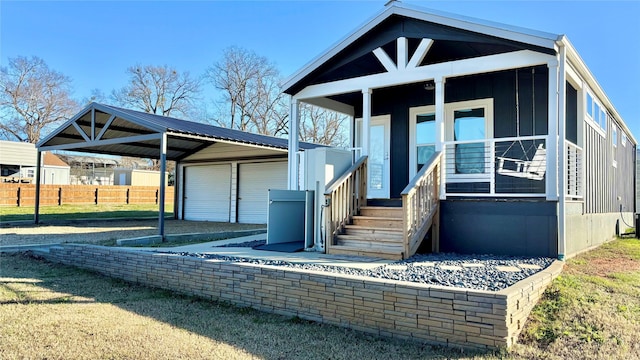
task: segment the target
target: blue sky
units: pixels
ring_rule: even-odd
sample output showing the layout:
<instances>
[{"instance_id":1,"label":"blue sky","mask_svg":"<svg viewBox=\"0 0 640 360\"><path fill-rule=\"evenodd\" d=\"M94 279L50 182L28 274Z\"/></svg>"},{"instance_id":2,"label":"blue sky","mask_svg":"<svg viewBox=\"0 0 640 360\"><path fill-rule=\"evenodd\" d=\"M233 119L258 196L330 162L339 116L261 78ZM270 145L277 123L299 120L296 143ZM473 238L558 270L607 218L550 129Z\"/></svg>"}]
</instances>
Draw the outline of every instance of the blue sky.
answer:
<instances>
[{"instance_id":1,"label":"blue sky","mask_svg":"<svg viewBox=\"0 0 640 360\"><path fill-rule=\"evenodd\" d=\"M100 89L106 94L126 84L126 67L138 64L169 65L200 76L210 65L219 60L223 49L232 45L252 50L273 62L285 78L380 11L386 1L194 1L188 2L166 1L60 1L23 1L1 0L0 5L0 65L5 66L9 57L34 55L43 58L50 67L72 78L76 98L88 97L92 89ZM409 4L559 34L566 34L629 126L636 137L640 138L640 117L636 108L640 102L640 91L634 87L640 84L640 1L405 1ZM204 96L217 96L210 92Z\"/></svg>"}]
</instances>

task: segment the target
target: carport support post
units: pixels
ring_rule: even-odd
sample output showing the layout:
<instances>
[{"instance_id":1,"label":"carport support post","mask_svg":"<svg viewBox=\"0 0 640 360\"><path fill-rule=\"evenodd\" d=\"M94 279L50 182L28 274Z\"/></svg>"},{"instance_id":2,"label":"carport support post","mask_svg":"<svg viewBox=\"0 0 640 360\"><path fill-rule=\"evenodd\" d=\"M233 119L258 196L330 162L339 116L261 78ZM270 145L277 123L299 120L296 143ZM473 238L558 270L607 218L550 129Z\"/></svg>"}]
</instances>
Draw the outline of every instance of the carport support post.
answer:
<instances>
[{"instance_id":1,"label":"carport support post","mask_svg":"<svg viewBox=\"0 0 640 360\"><path fill-rule=\"evenodd\" d=\"M166 185L165 182L166 162L167 144L167 137L166 133L162 133L162 136L160 140L160 178L159 201L159 234L164 242L165 233L164 222L165 200Z\"/></svg>"},{"instance_id":2,"label":"carport support post","mask_svg":"<svg viewBox=\"0 0 640 360\"><path fill-rule=\"evenodd\" d=\"M35 183L36 181L35 188L35 200L34 219L34 223L37 224L39 223L39 215L40 195L41 167L42 153L38 149L37 153L36 166Z\"/></svg>"},{"instance_id":3,"label":"carport support post","mask_svg":"<svg viewBox=\"0 0 640 360\"><path fill-rule=\"evenodd\" d=\"M299 113L300 101L292 97L290 107L288 149L288 190L298 190L299 186L299 165L297 155L299 148L299 127L300 117Z\"/></svg>"}]
</instances>

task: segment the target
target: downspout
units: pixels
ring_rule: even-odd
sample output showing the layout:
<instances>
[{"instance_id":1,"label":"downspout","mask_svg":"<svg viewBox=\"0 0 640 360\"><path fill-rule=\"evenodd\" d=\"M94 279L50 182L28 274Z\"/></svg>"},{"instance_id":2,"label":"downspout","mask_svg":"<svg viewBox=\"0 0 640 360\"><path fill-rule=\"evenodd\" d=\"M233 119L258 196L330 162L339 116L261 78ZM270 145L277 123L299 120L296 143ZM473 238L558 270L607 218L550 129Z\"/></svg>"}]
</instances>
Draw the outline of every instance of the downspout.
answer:
<instances>
[{"instance_id":1,"label":"downspout","mask_svg":"<svg viewBox=\"0 0 640 360\"><path fill-rule=\"evenodd\" d=\"M40 173L41 169L42 153L38 149L37 153L36 168L35 180L36 184L35 189L35 200L34 219L34 223L37 224L39 223L39 217L40 195L40 179L41 175Z\"/></svg>"},{"instance_id":2,"label":"downspout","mask_svg":"<svg viewBox=\"0 0 640 360\"><path fill-rule=\"evenodd\" d=\"M288 154L288 190L298 190L299 184L299 166L297 156L299 149L299 143L300 101L293 97L291 97L289 123Z\"/></svg>"},{"instance_id":3,"label":"downspout","mask_svg":"<svg viewBox=\"0 0 640 360\"><path fill-rule=\"evenodd\" d=\"M567 157L565 145L566 133L566 63L566 47L563 41L564 35L557 43L559 47L559 60L558 97L558 173L558 260L564 260L566 253L566 195Z\"/></svg>"}]
</instances>

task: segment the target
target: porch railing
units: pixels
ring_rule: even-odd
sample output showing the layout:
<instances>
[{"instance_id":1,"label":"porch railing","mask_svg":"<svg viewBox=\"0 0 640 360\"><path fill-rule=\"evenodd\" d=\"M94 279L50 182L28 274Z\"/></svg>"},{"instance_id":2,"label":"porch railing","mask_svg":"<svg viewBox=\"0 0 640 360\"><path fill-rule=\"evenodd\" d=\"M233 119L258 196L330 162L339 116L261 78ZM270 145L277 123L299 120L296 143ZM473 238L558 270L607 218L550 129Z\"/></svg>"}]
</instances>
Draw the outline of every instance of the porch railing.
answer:
<instances>
[{"instance_id":1,"label":"porch railing","mask_svg":"<svg viewBox=\"0 0 640 360\"><path fill-rule=\"evenodd\" d=\"M404 251L405 257L409 257L415 253L420 245L430 227L433 225L432 238L432 251L437 252L439 248L439 190L441 166L443 157L441 152L436 152L406 187L401 194L402 198L403 216L403 227Z\"/></svg>"},{"instance_id":2,"label":"porch railing","mask_svg":"<svg viewBox=\"0 0 640 360\"><path fill-rule=\"evenodd\" d=\"M367 157L363 156L356 162L341 176L327 186L325 193L325 226L324 239L325 249L326 253L333 244L333 240L335 236L342 232L344 228L351 220L353 216L358 214L362 206L366 206L367 196Z\"/></svg>"},{"instance_id":3,"label":"porch railing","mask_svg":"<svg viewBox=\"0 0 640 360\"><path fill-rule=\"evenodd\" d=\"M547 135L503 138L463 141L450 141L444 143L443 158L444 195L458 196L521 197L541 197L546 195L547 146L546 141Z\"/></svg>"},{"instance_id":4,"label":"porch railing","mask_svg":"<svg viewBox=\"0 0 640 360\"><path fill-rule=\"evenodd\" d=\"M574 198L578 199L583 197L583 177L582 173L583 163L583 149L577 145L565 140L565 147L567 163L566 190L566 196L570 198Z\"/></svg>"}]
</instances>

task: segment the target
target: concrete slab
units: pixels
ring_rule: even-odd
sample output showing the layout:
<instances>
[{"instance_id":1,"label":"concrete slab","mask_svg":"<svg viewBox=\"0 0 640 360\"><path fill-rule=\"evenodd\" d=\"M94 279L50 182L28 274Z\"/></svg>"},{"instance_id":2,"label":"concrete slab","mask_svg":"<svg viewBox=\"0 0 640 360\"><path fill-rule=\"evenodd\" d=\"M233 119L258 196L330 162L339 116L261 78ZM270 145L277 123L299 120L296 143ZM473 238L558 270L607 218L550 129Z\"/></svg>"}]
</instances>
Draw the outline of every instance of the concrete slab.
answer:
<instances>
[{"instance_id":1,"label":"concrete slab","mask_svg":"<svg viewBox=\"0 0 640 360\"><path fill-rule=\"evenodd\" d=\"M433 267L435 266L435 262L416 262L412 265L416 266Z\"/></svg>"},{"instance_id":2,"label":"concrete slab","mask_svg":"<svg viewBox=\"0 0 640 360\"><path fill-rule=\"evenodd\" d=\"M522 269L532 269L536 270L541 269L541 267L537 265L531 264L526 264L518 263L517 266Z\"/></svg>"},{"instance_id":3,"label":"concrete slab","mask_svg":"<svg viewBox=\"0 0 640 360\"><path fill-rule=\"evenodd\" d=\"M504 272L520 272L521 270L520 268L513 266L496 266L496 270Z\"/></svg>"},{"instance_id":4,"label":"concrete slab","mask_svg":"<svg viewBox=\"0 0 640 360\"><path fill-rule=\"evenodd\" d=\"M463 269L462 267L453 265L443 265L439 266L440 269L452 271L458 271Z\"/></svg>"},{"instance_id":5,"label":"concrete slab","mask_svg":"<svg viewBox=\"0 0 640 360\"><path fill-rule=\"evenodd\" d=\"M484 264L476 263L464 263L463 262L462 267L467 268L473 268L482 267L486 266Z\"/></svg>"}]
</instances>

